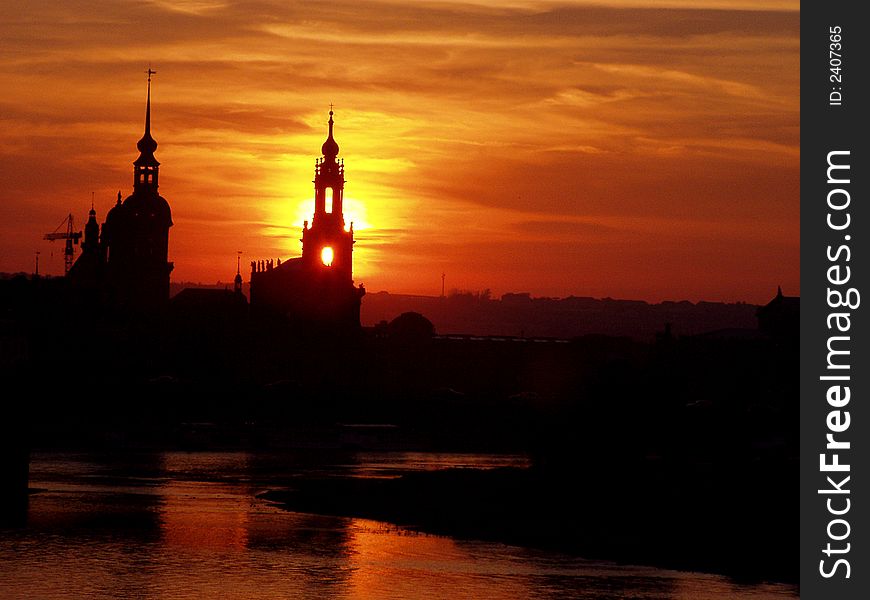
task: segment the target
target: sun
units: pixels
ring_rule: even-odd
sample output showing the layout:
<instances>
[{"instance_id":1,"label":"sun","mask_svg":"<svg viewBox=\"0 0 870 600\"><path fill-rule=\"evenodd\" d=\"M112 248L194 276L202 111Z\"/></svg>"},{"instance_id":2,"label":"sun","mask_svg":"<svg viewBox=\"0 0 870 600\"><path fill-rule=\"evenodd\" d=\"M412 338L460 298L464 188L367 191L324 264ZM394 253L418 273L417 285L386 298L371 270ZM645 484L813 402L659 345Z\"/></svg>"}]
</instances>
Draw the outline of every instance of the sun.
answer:
<instances>
[{"instance_id":1,"label":"sun","mask_svg":"<svg viewBox=\"0 0 870 600\"><path fill-rule=\"evenodd\" d=\"M331 266L333 262L334 257L334 253L332 247L327 246L322 249L321 254L321 259L322 263L326 266Z\"/></svg>"}]
</instances>

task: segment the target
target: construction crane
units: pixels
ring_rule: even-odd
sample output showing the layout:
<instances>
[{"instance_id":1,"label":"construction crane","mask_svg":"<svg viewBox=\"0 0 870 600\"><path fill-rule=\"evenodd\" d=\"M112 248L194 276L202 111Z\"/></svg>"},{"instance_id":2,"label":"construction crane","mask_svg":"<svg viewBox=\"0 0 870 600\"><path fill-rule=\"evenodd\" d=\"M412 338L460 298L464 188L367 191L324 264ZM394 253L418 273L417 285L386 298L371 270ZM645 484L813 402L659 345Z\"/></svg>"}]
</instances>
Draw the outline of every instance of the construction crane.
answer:
<instances>
[{"instance_id":1,"label":"construction crane","mask_svg":"<svg viewBox=\"0 0 870 600\"><path fill-rule=\"evenodd\" d=\"M60 240L65 240L64 259L64 275L68 274L71 267L74 261L74 244L78 245L82 235L82 231L74 232L74 219L72 214L69 214L53 232L45 234L44 239L49 241Z\"/></svg>"}]
</instances>

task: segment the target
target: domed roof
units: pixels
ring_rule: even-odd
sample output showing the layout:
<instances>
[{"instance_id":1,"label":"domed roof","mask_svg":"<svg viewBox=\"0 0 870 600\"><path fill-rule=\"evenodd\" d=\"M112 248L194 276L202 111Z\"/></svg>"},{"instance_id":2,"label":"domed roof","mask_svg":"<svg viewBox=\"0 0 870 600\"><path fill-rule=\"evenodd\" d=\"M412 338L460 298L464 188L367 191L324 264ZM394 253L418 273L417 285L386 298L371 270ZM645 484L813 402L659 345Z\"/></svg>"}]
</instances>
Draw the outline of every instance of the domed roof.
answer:
<instances>
[{"instance_id":1,"label":"domed roof","mask_svg":"<svg viewBox=\"0 0 870 600\"><path fill-rule=\"evenodd\" d=\"M333 136L333 111L330 109L329 114L330 117L328 122L329 128L328 137L321 147L323 156L334 159L339 152L339 146Z\"/></svg>"},{"instance_id":2,"label":"domed roof","mask_svg":"<svg viewBox=\"0 0 870 600\"><path fill-rule=\"evenodd\" d=\"M99 237L99 225L96 218L96 212L93 206L89 212L89 218L85 225L84 232L85 236L84 243L96 243L96 241Z\"/></svg>"},{"instance_id":3,"label":"domed roof","mask_svg":"<svg viewBox=\"0 0 870 600\"><path fill-rule=\"evenodd\" d=\"M408 342L417 341L424 341L432 338L435 334L435 328L431 321L418 312L405 312L400 315L391 321L388 326L388 332L389 336L396 340Z\"/></svg>"},{"instance_id":4,"label":"domed roof","mask_svg":"<svg viewBox=\"0 0 870 600\"><path fill-rule=\"evenodd\" d=\"M96 212L93 208L89 212L89 217L85 227L96 226L98 227L97 219L96 218Z\"/></svg>"},{"instance_id":5,"label":"domed roof","mask_svg":"<svg viewBox=\"0 0 870 600\"><path fill-rule=\"evenodd\" d=\"M122 211L123 211L123 207L121 197L121 193L119 190L117 196L117 201L116 205L111 208L107 213L106 218L106 223L109 223L117 219Z\"/></svg>"},{"instance_id":6,"label":"domed roof","mask_svg":"<svg viewBox=\"0 0 870 600\"><path fill-rule=\"evenodd\" d=\"M157 143L150 134L150 130L146 130L143 136L137 143L137 149L143 154L153 154L157 147Z\"/></svg>"},{"instance_id":7,"label":"domed roof","mask_svg":"<svg viewBox=\"0 0 870 600\"><path fill-rule=\"evenodd\" d=\"M147 219L152 220L154 225L158 225L166 227L172 226L171 211L169 204L163 197L159 195L137 190L131 195L126 198L122 206L125 212L125 216L130 219Z\"/></svg>"}]
</instances>

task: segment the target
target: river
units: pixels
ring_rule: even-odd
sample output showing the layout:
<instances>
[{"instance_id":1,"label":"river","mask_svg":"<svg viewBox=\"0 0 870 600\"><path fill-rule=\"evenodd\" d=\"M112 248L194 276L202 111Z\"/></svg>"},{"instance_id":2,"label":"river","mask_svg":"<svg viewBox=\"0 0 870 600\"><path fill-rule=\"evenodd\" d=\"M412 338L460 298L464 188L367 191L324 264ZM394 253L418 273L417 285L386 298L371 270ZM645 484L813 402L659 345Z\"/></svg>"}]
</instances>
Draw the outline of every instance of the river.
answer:
<instances>
[{"instance_id":1,"label":"river","mask_svg":"<svg viewBox=\"0 0 870 600\"><path fill-rule=\"evenodd\" d=\"M0 529L0 597L4 599L268 599L312 598L385 599L422 598L712 600L798 598L797 586L777 584L742 584L722 576L586 560L570 555L487 542L465 541L420 533L374 521L288 512L256 497L259 492L292 484L294 477L315 472L334 476L391 477L404 470L462 467L488 468L525 465L523 456L412 453L284 454L232 452L70 453L37 452L32 455L30 485L33 490L25 525Z\"/></svg>"}]
</instances>

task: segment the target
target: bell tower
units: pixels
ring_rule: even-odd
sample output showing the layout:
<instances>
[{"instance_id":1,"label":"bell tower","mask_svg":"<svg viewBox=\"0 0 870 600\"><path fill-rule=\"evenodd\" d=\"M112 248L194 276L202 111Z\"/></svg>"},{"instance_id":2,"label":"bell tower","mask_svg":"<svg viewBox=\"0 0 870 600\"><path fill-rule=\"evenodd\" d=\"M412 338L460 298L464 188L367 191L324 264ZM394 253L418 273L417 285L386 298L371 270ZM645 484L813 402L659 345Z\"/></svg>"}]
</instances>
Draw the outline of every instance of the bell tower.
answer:
<instances>
[{"instance_id":1,"label":"bell tower","mask_svg":"<svg viewBox=\"0 0 870 600\"><path fill-rule=\"evenodd\" d=\"M168 246L169 230L172 224L170 204L158 192L159 163L155 157L157 143L151 133L151 94L153 70L148 69L145 123L144 133L136 145L139 155L133 163L134 169L133 192L123 202L119 201L108 213L102 229L101 244L107 263L107 300L120 309L131 309L136 312L150 312L168 303L170 276L174 264L168 260Z\"/></svg>"},{"instance_id":2,"label":"bell tower","mask_svg":"<svg viewBox=\"0 0 870 600\"><path fill-rule=\"evenodd\" d=\"M329 110L328 136L321 148L322 157L315 160L314 197L314 212L311 221L305 221L302 234L302 256L275 263L271 260L253 261L250 282L250 298L252 311L267 315L283 315L301 327L322 333L354 332L360 328L361 299L366 292L362 285L354 287L352 259L354 241L352 223L346 228L343 210L345 178L343 160L338 159L339 147L334 137L334 112Z\"/></svg>"},{"instance_id":3,"label":"bell tower","mask_svg":"<svg viewBox=\"0 0 870 600\"><path fill-rule=\"evenodd\" d=\"M307 269L321 273L333 281L352 282L353 224L346 231L343 213L343 194L345 181L343 159L336 159L340 148L334 138L334 112L329 110L328 136L321 149L323 156L315 161L314 198L314 213L310 226L306 220L303 231L303 261Z\"/></svg>"},{"instance_id":4,"label":"bell tower","mask_svg":"<svg viewBox=\"0 0 870 600\"><path fill-rule=\"evenodd\" d=\"M155 158L154 153L157 147L157 143L151 135L150 127L151 121L151 78L156 72L149 67L148 71L145 128L143 136L137 143L137 148L141 154L134 162L134 191L139 190L147 191L156 194L158 186L159 163Z\"/></svg>"}]
</instances>

